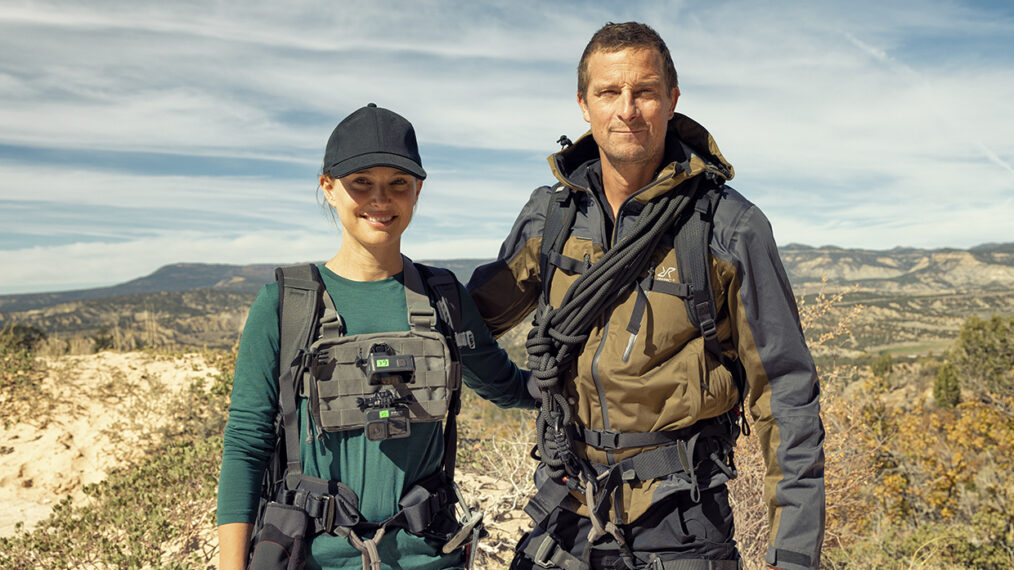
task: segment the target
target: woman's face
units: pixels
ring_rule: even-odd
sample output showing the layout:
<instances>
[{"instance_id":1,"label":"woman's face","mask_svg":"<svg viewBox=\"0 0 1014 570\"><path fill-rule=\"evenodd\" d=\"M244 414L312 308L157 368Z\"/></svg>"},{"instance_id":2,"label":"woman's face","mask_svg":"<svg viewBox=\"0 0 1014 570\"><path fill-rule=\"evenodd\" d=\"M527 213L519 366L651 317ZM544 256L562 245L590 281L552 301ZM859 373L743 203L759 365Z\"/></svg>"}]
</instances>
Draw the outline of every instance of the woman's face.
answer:
<instances>
[{"instance_id":1,"label":"woman's face","mask_svg":"<svg viewBox=\"0 0 1014 570\"><path fill-rule=\"evenodd\" d=\"M413 176L392 167L379 166L352 173L338 180L321 175L320 185L328 202L334 207L343 228L344 239L353 239L365 246L377 246L400 244L400 237L409 224L423 182Z\"/></svg>"}]
</instances>

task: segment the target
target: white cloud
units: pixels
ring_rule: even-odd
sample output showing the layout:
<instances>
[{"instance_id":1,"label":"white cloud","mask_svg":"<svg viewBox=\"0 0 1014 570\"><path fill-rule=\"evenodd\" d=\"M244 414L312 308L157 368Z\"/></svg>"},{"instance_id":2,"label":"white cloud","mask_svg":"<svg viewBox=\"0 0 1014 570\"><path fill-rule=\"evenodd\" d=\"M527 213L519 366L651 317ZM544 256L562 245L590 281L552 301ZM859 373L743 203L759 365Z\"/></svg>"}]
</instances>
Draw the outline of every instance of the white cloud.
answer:
<instances>
[{"instance_id":1,"label":"white cloud","mask_svg":"<svg viewBox=\"0 0 1014 570\"><path fill-rule=\"evenodd\" d=\"M867 247L972 245L982 241L1010 241L1009 219L1014 218L1014 116L1007 107L1014 96L1014 60L996 54L1013 49L1014 25L1010 15L948 1L850 4L816 3L681 2L577 3L422 1L410 5L358 0L343 3L303 2L280 7L275 3L9 2L0 8L0 144L60 151L140 151L178 157L267 160L288 167L284 176L245 176L180 173L155 176L96 166L41 165L0 155L0 199L191 212L261 221L280 233L276 219L322 228L313 196L314 176L328 132L342 115L371 100L402 113L416 124L427 164L456 165L432 170L413 230L413 247L450 251L494 252L533 185L550 181L543 157L563 132L575 138L586 129L574 102L575 64L590 34L605 21L643 20L657 27L675 56L683 93L678 108L708 127L738 171L733 185L764 208L780 241ZM235 250L237 262L246 263L236 239L238 221L222 234L159 236L183 256ZM130 256L143 257L144 232L116 229L120 244L93 245L119 267L141 267ZM520 150L534 158L521 162L516 151L496 169L454 158L476 149ZM40 225L8 214L6 232ZM88 219L74 220L74 231L87 233ZM291 177L305 167L306 180Z\"/></svg>"}]
</instances>

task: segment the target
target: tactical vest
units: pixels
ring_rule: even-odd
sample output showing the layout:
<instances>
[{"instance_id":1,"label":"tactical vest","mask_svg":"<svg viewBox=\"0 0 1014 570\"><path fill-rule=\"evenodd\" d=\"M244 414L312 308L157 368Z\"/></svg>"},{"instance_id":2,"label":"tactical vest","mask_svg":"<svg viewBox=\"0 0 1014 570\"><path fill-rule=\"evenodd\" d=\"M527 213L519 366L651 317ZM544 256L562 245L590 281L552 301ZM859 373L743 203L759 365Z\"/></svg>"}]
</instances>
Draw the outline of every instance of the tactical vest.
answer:
<instances>
[{"instance_id":1,"label":"tactical vest","mask_svg":"<svg viewBox=\"0 0 1014 570\"><path fill-rule=\"evenodd\" d=\"M315 427L328 432L365 428L367 438L373 440L408 437L412 423L440 421L445 417L461 381L460 361L445 336L437 327L437 316L427 296L414 289L422 283L409 285L414 268L406 269L405 290L410 330L345 336L345 326L328 293L323 291L324 312L319 324L319 335L308 348L313 357L303 374L301 396L308 397Z\"/></svg>"},{"instance_id":2,"label":"tactical vest","mask_svg":"<svg viewBox=\"0 0 1014 570\"><path fill-rule=\"evenodd\" d=\"M264 478L261 500L250 551L250 569L302 568L309 539L323 533L345 537L362 554L364 568L380 569L377 544L391 527L443 542L442 553L451 553L471 539L467 564L471 567L481 530L482 512L470 507L453 481L457 439L456 415L460 407L461 369L459 347L475 345L471 331L462 331L459 291L456 277L447 270L416 265L403 255L405 293L410 330L348 336L333 302L324 288L316 266L306 265L275 269L279 288L279 417L276 422L276 447ZM357 495L344 483L307 476L301 469L297 399L307 397L316 434L364 428L366 437L377 440L409 436L412 423L446 420L444 428L445 451L442 470L407 489L399 502L400 511L384 521L369 521L359 512ZM373 531L370 540L359 536ZM430 305L431 294L437 310Z\"/></svg>"}]
</instances>

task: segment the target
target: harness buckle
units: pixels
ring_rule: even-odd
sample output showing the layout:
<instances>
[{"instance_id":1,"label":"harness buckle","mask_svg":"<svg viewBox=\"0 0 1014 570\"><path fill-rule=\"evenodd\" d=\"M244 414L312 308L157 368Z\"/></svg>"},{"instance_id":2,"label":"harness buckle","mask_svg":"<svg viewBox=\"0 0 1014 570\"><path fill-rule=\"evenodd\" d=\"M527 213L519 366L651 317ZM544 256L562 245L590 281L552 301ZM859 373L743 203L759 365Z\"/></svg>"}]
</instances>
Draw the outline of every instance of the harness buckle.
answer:
<instances>
[{"instance_id":1,"label":"harness buckle","mask_svg":"<svg viewBox=\"0 0 1014 570\"><path fill-rule=\"evenodd\" d=\"M476 346L474 333L470 329L462 332L455 333L455 342L459 348L464 348L475 349Z\"/></svg>"},{"instance_id":2,"label":"harness buckle","mask_svg":"<svg viewBox=\"0 0 1014 570\"><path fill-rule=\"evenodd\" d=\"M552 555L558 547L556 541L547 534L546 534L537 549L533 557L533 562L540 567L545 568L552 568L556 566L552 561Z\"/></svg>"},{"instance_id":3,"label":"harness buckle","mask_svg":"<svg viewBox=\"0 0 1014 570\"><path fill-rule=\"evenodd\" d=\"M322 530L328 534L334 534L334 524L336 505L335 507L336 500L334 496L330 495L321 495L322 507L321 520Z\"/></svg>"},{"instance_id":4,"label":"harness buckle","mask_svg":"<svg viewBox=\"0 0 1014 570\"><path fill-rule=\"evenodd\" d=\"M621 433L619 432L608 430L603 430L598 432L599 438L599 444L595 446L601 449L608 450L613 450L620 449L620 441Z\"/></svg>"}]
</instances>

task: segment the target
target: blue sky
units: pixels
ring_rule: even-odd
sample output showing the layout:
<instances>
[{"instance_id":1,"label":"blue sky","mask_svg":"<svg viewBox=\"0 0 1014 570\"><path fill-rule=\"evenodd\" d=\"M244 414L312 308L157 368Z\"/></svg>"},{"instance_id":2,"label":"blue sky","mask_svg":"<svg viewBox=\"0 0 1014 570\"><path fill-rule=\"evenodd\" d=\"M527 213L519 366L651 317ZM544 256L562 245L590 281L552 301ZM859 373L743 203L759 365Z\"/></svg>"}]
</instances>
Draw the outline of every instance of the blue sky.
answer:
<instances>
[{"instance_id":1,"label":"blue sky","mask_svg":"<svg viewBox=\"0 0 1014 570\"><path fill-rule=\"evenodd\" d=\"M562 133L575 138L587 130L575 101L576 63L589 36L606 21L644 20L661 32L675 58L682 92L677 109L709 128L738 174L732 185L761 207L772 221L777 242L885 249L896 247L969 247L983 242L1014 241L1014 8L1010 3L908 2L642 2L426 1L265 2L31 1L1 0L0 22L0 293L36 292L115 284L175 262L282 263L326 259L336 252L341 236L317 203L316 178L326 138L339 119L370 101L401 113L415 124L429 179L402 248L415 259L492 257L533 187L550 181L545 159Z\"/></svg>"}]
</instances>

